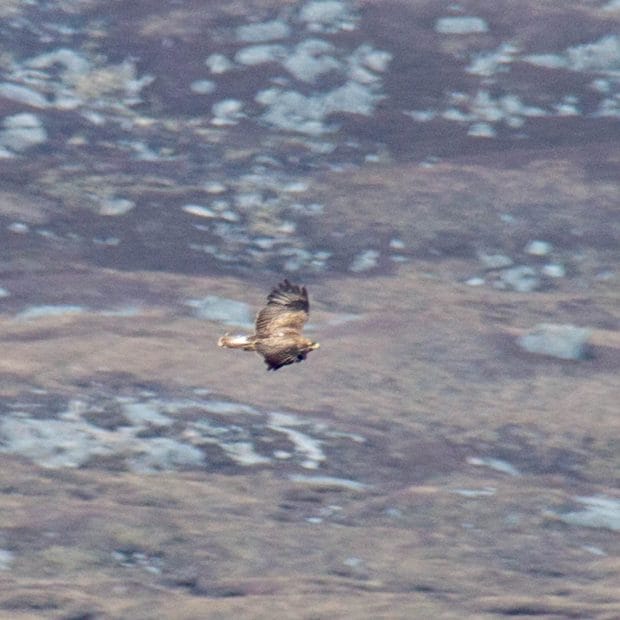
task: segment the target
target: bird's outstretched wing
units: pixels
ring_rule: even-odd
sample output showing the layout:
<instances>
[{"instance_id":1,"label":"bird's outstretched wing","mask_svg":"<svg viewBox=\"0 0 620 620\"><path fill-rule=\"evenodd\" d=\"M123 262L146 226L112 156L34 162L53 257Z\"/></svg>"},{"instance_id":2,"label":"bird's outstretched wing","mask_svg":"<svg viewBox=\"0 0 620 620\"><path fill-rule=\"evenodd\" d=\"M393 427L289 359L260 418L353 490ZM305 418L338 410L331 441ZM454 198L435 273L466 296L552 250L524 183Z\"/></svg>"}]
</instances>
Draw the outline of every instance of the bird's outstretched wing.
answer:
<instances>
[{"instance_id":1,"label":"bird's outstretched wing","mask_svg":"<svg viewBox=\"0 0 620 620\"><path fill-rule=\"evenodd\" d=\"M262 354L269 370L276 370L284 366L298 362L300 362L306 359L306 352L302 351L295 345L288 346L281 346L272 348L271 350L267 347L263 348Z\"/></svg>"},{"instance_id":2,"label":"bird's outstretched wing","mask_svg":"<svg viewBox=\"0 0 620 620\"><path fill-rule=\"evenodd\" d=\"M306 288L292 284L286 279L272 290L267 299L268 303L259 313L256 320L256 336L263 338L277 334L278 332L301 333L304 323L308 320L309 304Z\"/></svg>"}]
</instances>

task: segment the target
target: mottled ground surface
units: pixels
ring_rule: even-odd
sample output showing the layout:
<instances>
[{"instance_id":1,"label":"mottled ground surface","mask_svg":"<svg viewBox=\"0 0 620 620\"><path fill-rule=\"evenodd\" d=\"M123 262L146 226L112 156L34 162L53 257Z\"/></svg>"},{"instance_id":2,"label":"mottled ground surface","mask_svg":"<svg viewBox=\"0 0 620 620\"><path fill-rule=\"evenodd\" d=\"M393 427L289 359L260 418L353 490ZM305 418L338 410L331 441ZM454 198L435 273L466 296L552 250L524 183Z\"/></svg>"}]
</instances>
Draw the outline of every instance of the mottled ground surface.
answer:
<instances>
[{"instance_id":1,"label":"mottled ground surface","mask_svg":"<svg viewBox=\"0 0 620 620\"><path fill-rule=\"evenodd\" d=\"M186 2L89 2L1 3L0 176L0 618L51 618L592 618L620 618L620 239L618 126L620 50L617 2L464 2L447 7L437 2ZM309 330L322 346L303 363L268 374L257 355L216 348L218 335L248 327L270 287L283 277L308 284L312 304ZM516 338L542 322L590 329L585 355L570 361L524 351Z\"/></svg>"}]
</instances>

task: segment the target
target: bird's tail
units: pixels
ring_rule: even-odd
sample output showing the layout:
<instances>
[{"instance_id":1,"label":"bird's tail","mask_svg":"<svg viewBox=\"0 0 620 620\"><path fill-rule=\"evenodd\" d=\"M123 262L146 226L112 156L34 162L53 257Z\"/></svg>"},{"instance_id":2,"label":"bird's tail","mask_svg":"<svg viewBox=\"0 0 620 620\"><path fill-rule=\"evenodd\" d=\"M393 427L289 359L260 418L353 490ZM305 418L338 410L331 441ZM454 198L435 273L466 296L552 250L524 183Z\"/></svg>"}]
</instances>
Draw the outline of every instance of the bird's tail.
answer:
<instances>
[{"instance_id":1,"label":"bird's tail","mask_svg":"<svg viewBox=\"0 0 620 620\"><path fill-rule=\"evenodd\" d=\"M228 348L248 350L255 350L255 342L247 336L241 335L232 335L226 334L218 339L218 346Z\"/></svg>"}]
</instances>

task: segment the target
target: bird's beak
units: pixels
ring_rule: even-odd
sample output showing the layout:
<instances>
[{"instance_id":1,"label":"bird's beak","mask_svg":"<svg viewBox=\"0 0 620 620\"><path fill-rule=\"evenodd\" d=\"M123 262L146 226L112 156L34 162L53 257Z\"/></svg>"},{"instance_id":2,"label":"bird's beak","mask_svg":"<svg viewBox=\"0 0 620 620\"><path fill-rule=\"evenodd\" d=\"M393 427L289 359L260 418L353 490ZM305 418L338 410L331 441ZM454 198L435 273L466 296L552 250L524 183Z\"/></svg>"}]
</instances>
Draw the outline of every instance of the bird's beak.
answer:
<instances>
[{"instance_id":1,"label":"bird's beak","mask_svg":"<svg viewBox=\"0 0 620 620\"><path fill-rule=\"evenodd\" d=\"M320 348L320 344L317 342L316 342L312 344L312 350L315 350Z\"/></svg>"}]
</instances>

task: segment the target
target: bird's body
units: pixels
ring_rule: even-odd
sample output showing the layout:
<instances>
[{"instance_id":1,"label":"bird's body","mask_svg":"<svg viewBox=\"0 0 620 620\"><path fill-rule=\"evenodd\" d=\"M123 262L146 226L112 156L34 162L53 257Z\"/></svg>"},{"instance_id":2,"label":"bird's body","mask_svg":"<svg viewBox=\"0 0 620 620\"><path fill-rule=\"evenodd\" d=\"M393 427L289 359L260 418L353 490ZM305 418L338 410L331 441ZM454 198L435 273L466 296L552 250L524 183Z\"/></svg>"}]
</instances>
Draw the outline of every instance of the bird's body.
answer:
<instances>
[{"instance_id":1,"label":"bird's body","mask_svg":"<svg viewBox=\"0 0 620 620\"><path fill-rule=\"evenodd\" d=\"M245 336L226 334L218 340L218 346L258 352L264 358L269 370L276 370L286 365L303 361L309 352L319 348L319 344L303 336L301 332L308 318L309 308L307 289L291 283L285 280L272 290L267 299L267 304L259 313L256 320L255 334Z\"/></svg>"}]
</instances>

